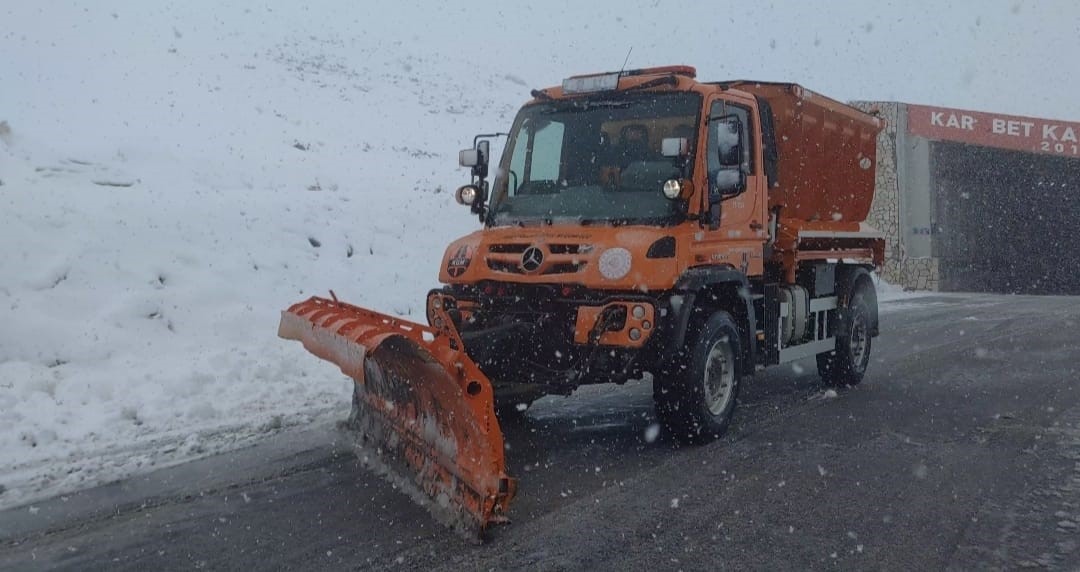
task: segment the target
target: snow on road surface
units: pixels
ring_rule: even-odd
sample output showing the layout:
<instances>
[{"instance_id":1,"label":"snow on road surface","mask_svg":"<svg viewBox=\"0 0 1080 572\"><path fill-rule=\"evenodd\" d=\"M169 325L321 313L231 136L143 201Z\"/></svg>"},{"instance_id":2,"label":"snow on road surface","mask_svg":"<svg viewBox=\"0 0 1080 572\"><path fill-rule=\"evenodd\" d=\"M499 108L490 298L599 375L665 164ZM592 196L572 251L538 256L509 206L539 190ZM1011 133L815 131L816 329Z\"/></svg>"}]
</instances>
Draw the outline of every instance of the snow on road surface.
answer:
<instances>
[{"instance_id":1,"label":"snow on road surface","mask_svg":"<svg viewBox=\"0 0 1080 572\"><path fill-rule=\"evenodd\" d=\"M933 295L933 292L925 291L914 291L906 290L902 287L897 285L891 284L879 277L875 276L874 280L879 303L892 302Z\"/></svg>"},{"instance_id":2,"label":"snow on road surface","mask_svg":"<svg viewBox=\"0 0 1080 572\"><path fill-rule=\"evenodd\" d=\"M470 144L473 133L505 130L530 87L554 83L558 78L529 78L520 73L478 73L471 61L417 45L394 29L360 24L357 16L318 20L303 12L216 6L212 16L197 3L163 9L154 3L52 5L46 20L36 2L7 6L6 29L39 31L0 35L4 88L0 90L0 294L0 509L245 445L289 427L344 416L351 383L334 368L275 336L279 312L290 304L333 289L341 299L423 321L422 305L447 242L476 228L476 219L452 200L452 189L468 179L456 165L456 151Z\"/></svg>"},{"instance_id":3,"label":"snow on road surface","mask_svg":"<svg viewBox=\"0 0 1080 572\"><path fill-rule=\"evenodd\" d=\"M875 275L874 280L878 298L879 313L884 314L909 310L918 307L922 307L928 304L939 304L943 302L914 301L914 299L938 294L931 291L909 291L897 285L891 284Z\"/></svg>"}]
</instances>

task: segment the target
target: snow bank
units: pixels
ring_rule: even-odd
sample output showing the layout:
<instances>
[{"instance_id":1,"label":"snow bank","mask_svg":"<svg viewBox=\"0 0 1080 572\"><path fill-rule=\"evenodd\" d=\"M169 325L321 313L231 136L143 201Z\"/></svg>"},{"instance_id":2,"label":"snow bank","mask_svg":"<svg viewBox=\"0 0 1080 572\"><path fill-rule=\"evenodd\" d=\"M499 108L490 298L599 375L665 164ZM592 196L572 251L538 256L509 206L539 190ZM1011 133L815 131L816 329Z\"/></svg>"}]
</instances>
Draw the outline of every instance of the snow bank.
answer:
<instances>
[{"instance_id":1,"label":"snow bank","mask_svg":"<svg viewBox=\"0 0 1080 572\"><path fill-rule=\"evenodd\" d=\"M320 413L348 403L348 385L337 370L309 357L298 344L285 343L275 337L279 309L332 286L341 297L412 316L430 283L444 230L414 217L422 201L443 202L438 194L376 205L349 191L177 189L174 183L142 181L130 187L97 186L93 181L108 176L108 170L56 160L64 174L15 179L5 183L0 227L7 255L0 260L0 295L3 299L0 340L0 472L31 475L31 489L78 486L85 480L109 477L86 463L101 450L144 453L142 442L186 441L183 450L165 444L170 461L200 452L198 433L229 428L242 433L279 426L296 412ZM23 486L16 480L4 496L16 497ZM70 471L69 460L86 469Z\"/></svg>"},{"instance_id":2,"label":"snow bank","mask_svg":"<svg viewBox=\"0 0 1080 572\"><path fill-rule=\"evenodd\" d=\"M900 286L889 283L875 274L874 281L879 303L891 302L934 295L937 292L929 291L918 291L906 290Z\"/></svg>"},{"instance_id":3,"label":"snow bank","mask_svg":"<svg viewBox=\"0 0 1080 572\"><path fill-rule=\"evenodd\" d=\"M424 295L436 282L437 265L446 242L477 227L476 219L453 202L451 189L468 178L456 165L456 153L478 130L507 124L526 94L519 81L497 76L479 81L469 62L417 51L360 27L252 26L258 15L239 9L215 10L213 19L182 7L164 25L151 5L112 10L92 4L52 9L49 25L64 31L47 39L9 34L0 43L18 85L0 90L0 117L8 126L0 136L0 373L0 508L239 446L289 426L342 415L349 403L350 384L334 367L275 337L279 312L289 304L333 288L341 299L422 320ZM9 7L9 28L41 30L36 7Z\"/></svg>"}]
</instances>

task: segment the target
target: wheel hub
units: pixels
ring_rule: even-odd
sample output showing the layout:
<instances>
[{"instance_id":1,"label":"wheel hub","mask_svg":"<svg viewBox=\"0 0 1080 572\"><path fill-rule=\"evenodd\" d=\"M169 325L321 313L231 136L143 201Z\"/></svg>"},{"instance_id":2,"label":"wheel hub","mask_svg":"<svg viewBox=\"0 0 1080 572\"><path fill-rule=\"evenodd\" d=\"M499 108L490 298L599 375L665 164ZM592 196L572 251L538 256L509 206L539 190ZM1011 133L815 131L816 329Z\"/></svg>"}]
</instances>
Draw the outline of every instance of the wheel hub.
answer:
<instances>
[{"instance_id":1,"label":"wheel hub","mask_svg":"<svg viewBox=\"0 0 1080 572\"><path fill-rule=\"evenodd\" d=\"M715 343L709 352L705 368L704 391L705 402L711 414L716 415L721 415L727 407L732 398L735 384L734 357L729 343L725 339Z\"/></svg>"},{"instance_id":2,"label":"wheel hub","mask_svg":"<svg viewBox=\"0 0 1080 572\"><path fill-rule=\"evenodd\" d=\"M857 312L853 317L850 328L849 343L852 359L852 363L857 366L861 367L866 356L868 343L868 339L865 315L863 312Z\"/></svg>"}]
</instances>

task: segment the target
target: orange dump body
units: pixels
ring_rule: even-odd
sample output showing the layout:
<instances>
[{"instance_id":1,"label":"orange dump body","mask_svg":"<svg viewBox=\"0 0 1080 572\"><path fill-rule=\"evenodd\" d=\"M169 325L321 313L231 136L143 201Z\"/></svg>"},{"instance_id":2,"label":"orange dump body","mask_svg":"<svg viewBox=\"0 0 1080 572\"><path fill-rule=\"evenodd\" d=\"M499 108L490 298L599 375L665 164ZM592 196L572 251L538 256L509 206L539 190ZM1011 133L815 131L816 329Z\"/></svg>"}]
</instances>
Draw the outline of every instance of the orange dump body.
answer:
<instances>
[{"instance_id":1,"label":"orange dump body","mask_svg":"<svg viewBox=\"0 0 1080 572\"><path fill-rule=\"evenodd\" d=\"M877 137L884 125L883 120L794 84L751 82L734 82L731 88L754 94L766 102L772 111L777 173L769 192L769 207L781 207L781 220L853 222L866 221L874 195Z\"/></svg>"}]
</instances>

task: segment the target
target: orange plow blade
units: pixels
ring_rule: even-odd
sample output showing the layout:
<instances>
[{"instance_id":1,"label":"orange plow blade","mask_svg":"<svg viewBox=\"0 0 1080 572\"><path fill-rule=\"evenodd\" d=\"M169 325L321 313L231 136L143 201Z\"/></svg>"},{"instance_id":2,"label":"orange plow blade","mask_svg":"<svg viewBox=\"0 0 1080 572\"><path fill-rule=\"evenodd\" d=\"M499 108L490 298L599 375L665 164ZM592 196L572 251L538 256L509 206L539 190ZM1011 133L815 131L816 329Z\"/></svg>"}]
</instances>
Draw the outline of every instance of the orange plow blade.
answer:
<instances>
[{"instance_id":1,"label":"orange plow blade","mask_svg":"<svg viewBox=\"0 0 1080 572\"><path fill-rule=\"evenodd\" d=\"M490 382L467 355L455 328L440 306L433 321L441 328L432 328L329 299L313 297L283 311L278 333L281 338L301 341L308 351L334 364L357 382L351 422L395 470L411 475L412 482L432 499L434 512L478 537L489 523L501 520L516 489L516 481L506 475L502 434L494 413L494 397Z\"/></svg>"}]
</instances>

